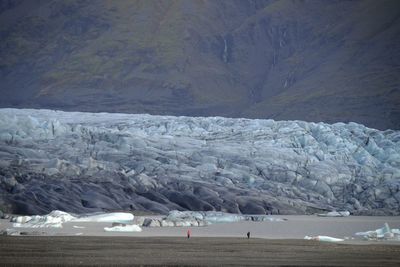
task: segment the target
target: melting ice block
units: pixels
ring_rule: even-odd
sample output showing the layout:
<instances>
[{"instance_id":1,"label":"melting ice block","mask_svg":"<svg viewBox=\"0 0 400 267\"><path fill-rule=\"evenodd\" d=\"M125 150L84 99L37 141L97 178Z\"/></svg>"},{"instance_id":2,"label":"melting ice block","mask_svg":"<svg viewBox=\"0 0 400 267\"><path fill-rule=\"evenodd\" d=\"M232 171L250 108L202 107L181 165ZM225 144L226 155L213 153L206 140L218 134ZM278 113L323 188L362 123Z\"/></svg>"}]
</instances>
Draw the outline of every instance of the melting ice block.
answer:
<instances>
[{"instance_id":1,"label":"melting ice block","mask_svg":"<svg viewBox=\"0 0 400 267\"><path fill-rule=\"evenodd\" d=\"M307 240L313 240L325 242L341 242L345 240L343 239L327 236L305 236L304 239Z\"/></svg>"},{"instance_id":2,"label":"melting ice block","mask_svg":"<svg viewBox=\"0 0 400 267\"><path fill-rule=\"evenodd\" d=\"M378 229L364 232L359 232L355 233L356 236L360 236L368 240L374 239L393 240L400 240L400 230L398 229L391 229L387 222L385 223L383 227Z\"/></svg>"},{"instance_id":3,"label":"melting ice block","mask_svg":"<svg viewBox=\"0 0 400 267\"><path fill-rule=\"evenodd\" d=\"M15 217L11 220L14 222L13 227L35 228L50 227L61 228L63 223L71 221L76 222L119 222L124 223L133 221L134 215L130 213L119 212L115 213L88 214L81 216L72 215L66 212L56 210L46 215L22 216Z\"/></svg>"},{"instance_id":4,"label":"melting ice block","mask_svg":"<svg viewBox=\"0 0 400 267\"><path fill-rule=\"evenodd\" d=\"M103 229L107 232L140 232L143 230L137 225L120 225L116 226L110 227L106 227Z\"/></svg>"},{"instance_id":5,"label":"melting ice block","mask_svg":"<svg viewBox=\"0 0 400 267\"><path fill-rule=\"evenodd\" d=\"M134 215L130 213L118 212L114 213L105 213L90 215L82 216L73 220L76 222L124 222L128 222L133 221L134 217Z\"/></svg>"},{"instance_id":6,"label":"melting ice block","mask_svg":"<svg viewBox=\"0 0 400 267\"><path fill-rule=\"evenodd\" d=\"M348 211L334 211L330 212L322 214L318 214L318 216L323 217L346 217L350 216L350 212Z\"/></svg>"},{"instance_id":7,"label":"melting ice block","mask_svg":"<svg viewBox=\"0 0 400 267\"><path fill-rule=\"evenodd\" d=\"M15 217L15 218L11 220L14 221L13 227L36 228L50 227L61 228L63 223L66 222L70 221L75 219L75 217L68 213L61 211L56 210L46 215L40 216L41 215L27 216L21 216Z\"/></svg>"},{"instance_id":8,"label":"melting ice block","mask_svg":"<svg viewBox=\"0 0 400 267\"><path fill-rule=\"evenodd\" d=\"M286 219L273 217L266 215L245 215L241 214L229 213L217 211L180 211L174 210L170 211L166 219L175 222L179 221L180 222L184 221L189 223L194 221L203 222L206 224L223 223L227 223L243 221L262 221L279 222L286 221Z\"/></svg>"}]
</instances>

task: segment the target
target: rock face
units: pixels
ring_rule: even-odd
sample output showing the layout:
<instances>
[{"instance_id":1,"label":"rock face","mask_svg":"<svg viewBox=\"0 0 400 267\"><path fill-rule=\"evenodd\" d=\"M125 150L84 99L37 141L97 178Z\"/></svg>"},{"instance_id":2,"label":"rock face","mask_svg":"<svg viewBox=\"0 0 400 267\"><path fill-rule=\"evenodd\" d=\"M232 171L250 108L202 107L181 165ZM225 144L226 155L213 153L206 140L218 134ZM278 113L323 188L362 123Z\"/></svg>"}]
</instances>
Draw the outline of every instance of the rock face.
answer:
<instances>
[{"instance_id":1,"label":"rock face","mask_svg":"<svg viewBox=\"0 0 400 267\"><path fill-rule=\"evenodd\" d=\"M400 129L400 77L399 73L400 51L400 0L330 1L253 0L217 1L183 0L159 1L128 0L108 1L80 1L2 0L0 4L0 107L45 108L72 111L146 113L162 115L219 116L334 122L353 121L378 129Z\"/></svg>"},{"instance_id":2,"label":"rock face","mask_svg":"<svg viewBox=\"0 0 400 267\"><path fill-rule=\"evenodd\" d=\"M266 120L230 119L220 117L202 118L120 114L64 112L45 110L0 109L0 209L6 212L33 214L44 214L56 209L76 213L110 210L147 210L166 214L170 210L214 210L235 213L258 214L289 214L320 213L331 210L347 210L354 214L400 214L400 131L379 131L354 123L342 123L332 124Z\"/></svg>"}]
</instances>

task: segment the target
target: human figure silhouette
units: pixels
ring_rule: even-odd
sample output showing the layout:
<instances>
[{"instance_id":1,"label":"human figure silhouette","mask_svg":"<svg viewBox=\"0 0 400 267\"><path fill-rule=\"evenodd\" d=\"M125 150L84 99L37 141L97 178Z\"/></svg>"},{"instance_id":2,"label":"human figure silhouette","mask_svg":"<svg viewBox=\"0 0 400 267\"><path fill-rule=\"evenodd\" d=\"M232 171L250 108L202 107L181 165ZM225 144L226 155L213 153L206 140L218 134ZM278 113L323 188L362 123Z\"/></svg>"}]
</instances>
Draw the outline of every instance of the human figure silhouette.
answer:
<instances>
[{"instance_id":1,"label":"human figure silhouette","mask_svg":"<svg viewBox=\"0 0 400 267\"><path fill-rule=\"evenodd\" d=\"M250 236L250 232L247 232L247 237L249 240Z\"/></svg>"},{"instance_id":2,"label":"human figure silhouette","mask_svg":"<svg viewBox=\"0 0 400 267\"><path fill-rule=\"evenodd\" d=\"M187 238L189 239L191 237L191 233L190 228L187 232Z\"/></svg>"}]
</instances>

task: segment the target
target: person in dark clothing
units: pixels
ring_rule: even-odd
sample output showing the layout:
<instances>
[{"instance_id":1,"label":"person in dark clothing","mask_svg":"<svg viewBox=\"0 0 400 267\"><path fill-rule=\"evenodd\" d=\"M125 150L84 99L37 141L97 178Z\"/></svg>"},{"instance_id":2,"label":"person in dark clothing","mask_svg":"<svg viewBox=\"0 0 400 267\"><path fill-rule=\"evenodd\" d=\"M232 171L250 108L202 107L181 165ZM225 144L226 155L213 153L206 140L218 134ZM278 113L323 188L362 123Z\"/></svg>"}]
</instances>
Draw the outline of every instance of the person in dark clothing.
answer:
<instances>
[{"instance_id":1,"label":"person in dark clothing","mask_svg":"<svg viewBox=\"0 0 400 267\"><path fill-rule=\"evenodd\" d=\"M247 237L249 240L250 236L250 232L247 232Z\"/></svg>"},{"instance_id":2,"label":"person in dark clothing","mask_svg":"<svg viewBox=\"0 0 400 267\"><path fill-rule=\"evenodd\" d=\"M191 233L190 228L187 232L187 238L189 239L191 235Z\"/></svg>"}]
</instances>

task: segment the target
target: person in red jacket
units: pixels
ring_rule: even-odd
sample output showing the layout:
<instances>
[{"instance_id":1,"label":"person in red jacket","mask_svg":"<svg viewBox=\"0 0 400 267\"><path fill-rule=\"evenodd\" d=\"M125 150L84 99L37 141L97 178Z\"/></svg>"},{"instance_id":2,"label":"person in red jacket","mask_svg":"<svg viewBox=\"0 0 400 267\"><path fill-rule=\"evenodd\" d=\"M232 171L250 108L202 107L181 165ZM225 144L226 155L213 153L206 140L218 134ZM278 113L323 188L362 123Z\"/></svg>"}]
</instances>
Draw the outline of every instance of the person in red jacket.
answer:
<instances>
[{"instance_id":1,"label":"person in red jacket","mask_svg":"<svg viewBox=\"0 0 400 267\"><path fill-rule=\"evenodd\" d=\"M189 239L191 235L191 233L190 229L188 229L187 234L187 238Z\"/></svg>"}]
</instances>

